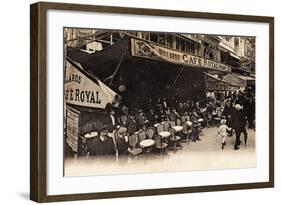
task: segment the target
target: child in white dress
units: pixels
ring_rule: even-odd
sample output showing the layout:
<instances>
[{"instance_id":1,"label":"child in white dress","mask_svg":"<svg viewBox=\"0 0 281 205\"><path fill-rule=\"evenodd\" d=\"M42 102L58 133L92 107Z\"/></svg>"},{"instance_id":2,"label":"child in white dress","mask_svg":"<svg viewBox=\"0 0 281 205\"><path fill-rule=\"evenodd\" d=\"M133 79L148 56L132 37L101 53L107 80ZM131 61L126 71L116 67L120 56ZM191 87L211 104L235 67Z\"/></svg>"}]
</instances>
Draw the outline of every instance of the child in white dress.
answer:
<instances>
[{"instance_id":1,"label":"child in white dress","mask_svg":"<svg viewBox=\"0 0 281 205\"><path fill-rule=\"evenodd\" d=\"M226 138L228 135L227 131L231 131L231 127L230 129L226 124L226 120L224 119L222 119L221 122L221 124L218 129L218 136L221 137L222 141L222 145L221 149L224 149L224 147L226 144Z\"/></svg>"}]
</instances>

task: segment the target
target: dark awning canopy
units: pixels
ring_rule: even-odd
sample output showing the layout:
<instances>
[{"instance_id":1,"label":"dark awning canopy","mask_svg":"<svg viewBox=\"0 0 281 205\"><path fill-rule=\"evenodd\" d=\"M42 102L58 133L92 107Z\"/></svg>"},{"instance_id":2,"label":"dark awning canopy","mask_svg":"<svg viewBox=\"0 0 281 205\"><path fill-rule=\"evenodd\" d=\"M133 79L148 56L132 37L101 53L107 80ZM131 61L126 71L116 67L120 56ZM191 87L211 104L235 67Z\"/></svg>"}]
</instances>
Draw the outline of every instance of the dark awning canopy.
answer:
<instances>
[{"instance_id":1,"label":"dark awning canopy","mask_svg":"<svg viewBox=\"0 0 281 205\"><path fill-rule=\"evenodd\" d=\"M208 91L233 91L239 89L239 86L237 85L232 84L226 80L220 79L207 73L205 73L206 89Z\"/></svg>"}]
</instances>

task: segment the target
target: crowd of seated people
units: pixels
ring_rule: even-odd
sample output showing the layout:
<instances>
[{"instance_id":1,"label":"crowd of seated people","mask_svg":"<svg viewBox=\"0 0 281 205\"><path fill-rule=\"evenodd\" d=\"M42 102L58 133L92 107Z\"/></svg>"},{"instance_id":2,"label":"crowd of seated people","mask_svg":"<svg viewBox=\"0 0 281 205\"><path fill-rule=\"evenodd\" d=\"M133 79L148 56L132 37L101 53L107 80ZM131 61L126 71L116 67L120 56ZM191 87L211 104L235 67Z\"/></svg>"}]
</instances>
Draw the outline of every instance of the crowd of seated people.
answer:
<instances>
[{"instance_id":1,"label":"crowd of seated people","mask_svg":"<svg viewBox=\"0 0 281 205\"><path fill-rule=\"evenodd\" d=\"M147 129L153 127L157 124L163 122L169 122L172 128L171 121L176 125L186 126L187 129L185 129L180 133L181 137L194 142L200 140L199 136L202 128L218 125L221 119L225 119L228 127L232 127L233 121L232 113L236 104L241 104L243 115L248 123L249 128L254 128L255 114L255 95L240 91L236 91L234 92L230 92L219 97L207 97L198 101L185 100L187 101L179 100L175 97L168 99L164 97L160 97L156 100L148 99L144 106L140 107L128 107L122 103L118 108L110 108L109 115L110 120L105 131L114 130L116 134L114 139L116 152L120 154L125 154L132 153L132 150L138 146L132 146L131 141L135 140L131 137L138 131L142 131L146 132ZM98 146L90 144L94 142L98 142L100 147L104 141L99 139L89 141L88 148ZM106 148L112 155L112 149ZM89 151L90 155L95 155L94 152ZM230 131L229 135L232 135L232 131ZM134 145L138 145L136 141ZM108 127L113 127L112 129Z\"/></svg>"}]
</instances>

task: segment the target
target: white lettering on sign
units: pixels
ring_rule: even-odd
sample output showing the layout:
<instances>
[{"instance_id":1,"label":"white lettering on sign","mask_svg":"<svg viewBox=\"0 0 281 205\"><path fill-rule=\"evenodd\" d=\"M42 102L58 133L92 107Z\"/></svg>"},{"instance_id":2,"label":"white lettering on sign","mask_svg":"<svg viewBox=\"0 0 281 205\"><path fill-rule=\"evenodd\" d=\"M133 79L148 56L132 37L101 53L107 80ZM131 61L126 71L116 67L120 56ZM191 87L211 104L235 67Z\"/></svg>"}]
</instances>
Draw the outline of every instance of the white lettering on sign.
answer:
<instances>
[{"instance_id":1,"label":"white lettering on sign","mask_svg":"<svg viewBox=\"0 0 281 205\"><path fill-rule=\"evenodd\" d=\"M115 99L116 93L109 88L98 79L94 80L90 78L88 74L80 68L79 69L74 66L70 62L66 61L65 84L65 90L64 95L66 103L71 104L87 107L100 108L104 109L108 103L112 103Z\"/></svg>"},{"instance_id":2,"label":"white lettering on sign","mask_svg":"<svg viewBox=\"0 0 281 205\"><path fill-rule=\"evenodd\" d=\"M178 64L189 65L189 66L198 67L215 70L217 71L224 72L228 72L231 70L230 66L224 64L216 61L193 55L175 50L158 45L152 42L148 42L141 40L132 38L131 41L131 52L133 56L149 58L154 59L162 60Z\"/></svg>"}]
</instances>

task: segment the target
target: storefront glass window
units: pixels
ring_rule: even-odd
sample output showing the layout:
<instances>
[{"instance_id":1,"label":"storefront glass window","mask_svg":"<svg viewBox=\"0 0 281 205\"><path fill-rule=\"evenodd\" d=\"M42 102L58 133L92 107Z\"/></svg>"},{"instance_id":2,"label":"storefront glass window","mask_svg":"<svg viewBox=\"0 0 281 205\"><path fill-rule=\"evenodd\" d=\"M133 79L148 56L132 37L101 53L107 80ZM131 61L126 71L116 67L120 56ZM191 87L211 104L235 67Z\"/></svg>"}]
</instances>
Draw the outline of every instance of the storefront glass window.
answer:
<instances>
[{"instance_id":1,"label":"storefront glass window","mask_svg":"<svg viewBox=\"0 0 281 205\"><path fill-rule=\"evenodd\" d=\"M188 41L186 41L186 52L190 53L191 51L191 43Z\"/></svg>"},{"instance_id":2,"label":"storefront glass window","mask_svg":"<svg viewBox=\"0 0 281 205\"><path fill-rule=\"evenodd\" d=\"M158 36L158 43L162 45L165 45L165 34L160 33Z\"/></svg>"},{"instance_id":3,"label":"storefront glass window","mask_svg":"<svg viewBox=\"0 0 281 205\"><path fill-rule=\"evenodd\" d=\"M150 33L150 41L157 43L158 43L158 34L154 33Z\"/></svg>"},{"instance_id":4,"label":"storefront glass window","mask_svg":"<svg viewBox=\"0 0 281 205\"><path fill-rule=\"evenodd\" d=\"M173 36L170 34L166 34L166 46L172 48L173 42Z\"/></svg>"},{"instance_id":5,"label":"storefront glass window","mask_svg":"<svg viewBox=\"0 0 281 205\"><path fill-rule=\"evenodd\" d=\"M141 37L142 39L149 40L149 33L147 32L142 32Z\"/></svg>"}]
</instances>

